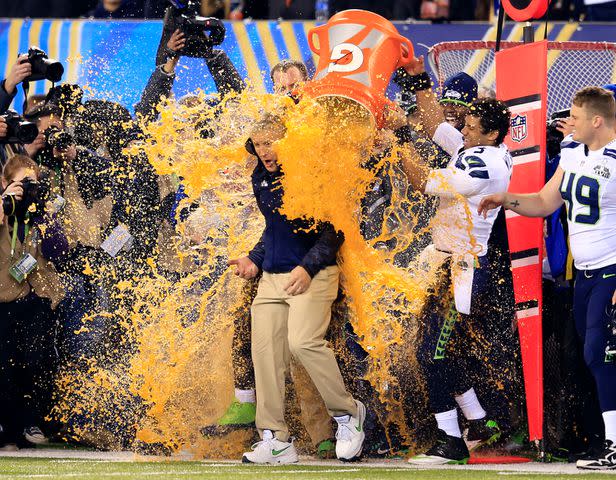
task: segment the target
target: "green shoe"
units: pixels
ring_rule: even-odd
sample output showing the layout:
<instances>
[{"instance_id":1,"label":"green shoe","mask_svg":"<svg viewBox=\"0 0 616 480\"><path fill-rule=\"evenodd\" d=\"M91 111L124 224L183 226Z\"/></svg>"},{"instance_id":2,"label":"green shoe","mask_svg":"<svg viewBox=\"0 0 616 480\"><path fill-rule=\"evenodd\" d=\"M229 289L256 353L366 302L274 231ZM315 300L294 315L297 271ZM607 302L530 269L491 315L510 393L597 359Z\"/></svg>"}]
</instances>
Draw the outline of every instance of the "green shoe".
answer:
<instances>
[{"instance_id":1,"label":"green shoe","mask_svg":"<svg viewBox=\"0 0 616 480\"><path fill-rule=\"evenodd\" d=\"M318 444L317 451L317 456L322 459L331 459L336 458L335 447L335 441L332 439L329 439L322 441Z\"/></svg>"},{"instance_id":2,"label":"green shoe","mask_svg":"<svg viewBox=\"0 0 616 480\"><path fill-rule=\"evenodd\" d=\"M485 419L470 420L468 430L466 434L466 440L468 448L472 451L481 446L492 445L500 439L502 433L496 421L491 420Z\"/></svg>"},{"instance_id":3,"label":"green shoe","mask_svg":"<svg viewBox=\"0 0 616 480\"><path fill-rule=\"evenodd\" d=\"M235 399L228 408L224 415L218 420L218 425L225 426L243 426L255 424L256 410L256 403L242 403Z\"/></svg>"}]
</instances>

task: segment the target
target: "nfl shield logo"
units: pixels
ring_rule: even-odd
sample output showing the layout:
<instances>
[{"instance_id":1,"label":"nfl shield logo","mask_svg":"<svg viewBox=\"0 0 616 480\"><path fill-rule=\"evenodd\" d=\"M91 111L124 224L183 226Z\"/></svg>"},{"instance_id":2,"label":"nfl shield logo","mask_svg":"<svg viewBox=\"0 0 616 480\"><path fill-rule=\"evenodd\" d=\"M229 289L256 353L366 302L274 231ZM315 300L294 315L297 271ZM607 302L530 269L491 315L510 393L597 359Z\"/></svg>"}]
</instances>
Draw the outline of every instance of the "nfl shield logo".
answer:
<instances>
[{"instance_id":1,"label":"nfl shield logo","mask_svg":"<svg viewBox=\"0 0 616 480\"><path fill-rule=\"evenodd\" d=\"M527 136L527 115L517 115L511 119L511 124L510 135L512 140L516 142L520 142L524 140Z\"/></svg>"}]
</instances>

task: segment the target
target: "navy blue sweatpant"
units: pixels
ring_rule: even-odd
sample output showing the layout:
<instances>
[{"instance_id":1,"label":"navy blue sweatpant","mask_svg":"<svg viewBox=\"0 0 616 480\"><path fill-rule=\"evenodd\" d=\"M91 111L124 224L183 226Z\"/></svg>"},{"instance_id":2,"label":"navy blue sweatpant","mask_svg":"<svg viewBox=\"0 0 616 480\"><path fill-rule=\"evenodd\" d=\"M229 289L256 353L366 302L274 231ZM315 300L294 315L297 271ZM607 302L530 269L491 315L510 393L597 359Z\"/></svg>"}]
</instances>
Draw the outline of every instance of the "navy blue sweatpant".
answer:
<instances>
[{"instance_id":1,"label":"navy blue sweatpant","mask_svg":"<svg viewBox=\"0 0 616 480\"><path fill-rule=\"evenodd\" d=\"M608 327L610 319L610 311L612 307L612 297L616 288L616 264L601 269L578 271L576 278L574 292L574 314L577 332L583 343L585 360L596 382L600 407L603 412L616 410L616 361L606 362L605 348L608 336Z\"/></svg>"}]
</instances>

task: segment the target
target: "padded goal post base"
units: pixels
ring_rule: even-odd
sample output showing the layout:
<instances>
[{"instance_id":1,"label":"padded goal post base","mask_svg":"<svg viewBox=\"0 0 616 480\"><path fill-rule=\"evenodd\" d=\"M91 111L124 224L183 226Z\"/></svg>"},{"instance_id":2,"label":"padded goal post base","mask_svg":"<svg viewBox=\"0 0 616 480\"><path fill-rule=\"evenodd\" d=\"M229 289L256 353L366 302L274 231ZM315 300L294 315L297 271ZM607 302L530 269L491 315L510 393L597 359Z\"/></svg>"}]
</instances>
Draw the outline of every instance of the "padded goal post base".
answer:
<instances>
[{"instance_id":1,"label":"padded goal post base","mask_svg":"<svg viewBox=\"0 0 616 480\"><path fill-rule=\"evenodd\" d=\"M469 460L468 464L512 464L527 463L532 462L530 458L515 456L510 456L506 455L500 456L495 455L493 456L486 456L472 455Z\"/></svg>"}]
</instances>

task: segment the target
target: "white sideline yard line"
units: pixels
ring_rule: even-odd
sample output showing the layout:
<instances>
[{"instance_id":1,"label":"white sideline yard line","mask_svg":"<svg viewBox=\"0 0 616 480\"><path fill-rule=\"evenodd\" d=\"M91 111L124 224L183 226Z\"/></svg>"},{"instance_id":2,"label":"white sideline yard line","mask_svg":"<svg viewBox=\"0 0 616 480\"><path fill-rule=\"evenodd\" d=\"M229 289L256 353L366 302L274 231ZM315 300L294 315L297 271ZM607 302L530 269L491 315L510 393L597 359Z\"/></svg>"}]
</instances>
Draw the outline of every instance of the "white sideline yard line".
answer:
<instances>
[{"instance_id":1,"label":"white sideline yard line","mask_svg":"<svg viewBox=\"0 0 616 480\"><path fill-rule=\"evenodd\" d=\"M48 459L54 463L72 463L76 464L95 463L154 463L177 464L178 470L139 472L143 476L167 475L174 476L182 476L198 474L215 474L228 469L234 469L233 473L239 476L254 475L255 469L263 469L274 475L282 474L289 475L296 473L308 474L313 473L336 473L357 472L363 469L378 469L382 471L444 470L477 471L491 471L504 476L516 474L523 475L539 474L552 475L570 475L594 473L614 474L614 471L590 471L577 469L574 464L549 463L491 464L423 466L411 465L404 460L396 459L370 460L351 464L343 464L335 460L325 461L303 456L295 466L302 467L326 467L322 470L301 469L289 470L278 466L244 465L238 460L204 460L189 458L185 456L174 457L146 456L136 454L132 452L106 452L75 450L38 449L23 449L16 452L0 452L0 458L31 458ZM83 472L78 473L52 474L36 474L20 475L0 473L0 478L38 478L61 477L69 478L82 476ZM124 475L127 473L111 471L97 474L111 477ZM193 462L190 470L181 467L186 460Z\"/></svg>"}]
</instances>

